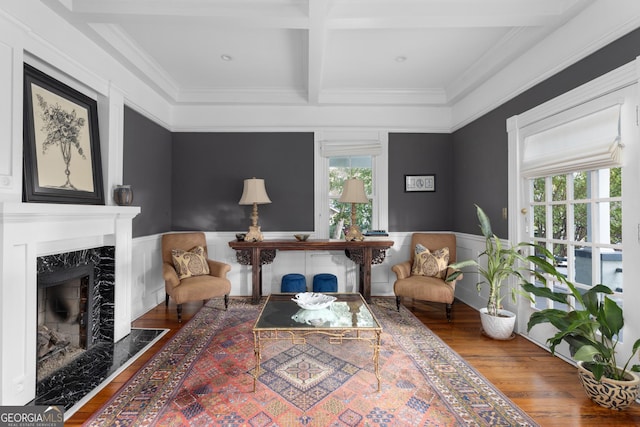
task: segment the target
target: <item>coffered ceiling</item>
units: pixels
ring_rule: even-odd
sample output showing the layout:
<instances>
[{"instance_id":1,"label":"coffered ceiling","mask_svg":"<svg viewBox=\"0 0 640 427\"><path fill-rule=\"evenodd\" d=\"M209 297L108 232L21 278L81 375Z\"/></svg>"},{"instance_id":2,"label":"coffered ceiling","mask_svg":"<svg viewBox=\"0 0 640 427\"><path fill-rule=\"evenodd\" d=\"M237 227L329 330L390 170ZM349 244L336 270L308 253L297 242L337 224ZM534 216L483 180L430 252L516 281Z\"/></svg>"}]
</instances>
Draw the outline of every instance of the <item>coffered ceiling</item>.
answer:
<instances>
[{"instance_id":1,"label":"coffered ceiling","mask_svg":"<svg viewBox=\"0 0 640 427\"><path fill-rule=\"evenodd\" d=\"M342 105L418 105L451 106L538 42L580 13L594 0L48 0L42 2L104 48L173 104Z\"/></svg>"}]
</instances>

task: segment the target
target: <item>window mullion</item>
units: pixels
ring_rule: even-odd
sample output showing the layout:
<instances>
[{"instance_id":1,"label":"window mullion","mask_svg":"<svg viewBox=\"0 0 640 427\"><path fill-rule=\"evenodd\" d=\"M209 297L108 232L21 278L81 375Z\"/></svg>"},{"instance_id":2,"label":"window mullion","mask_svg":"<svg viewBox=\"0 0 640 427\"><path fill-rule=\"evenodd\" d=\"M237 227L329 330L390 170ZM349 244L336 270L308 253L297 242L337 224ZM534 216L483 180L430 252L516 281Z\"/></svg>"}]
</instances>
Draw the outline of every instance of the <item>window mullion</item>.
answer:
<instances>
[{"instance_id":1,"label":"window mullion","mask_svg":"<svg viewBox=\"0 0 640 427\"><path fill-rule=\"evenodd\" d=\"M553 253L553 207L552 203L553 197L553 181L551 176L547 176L545 179L545 223L546 221L545 230L546 230L545 235L546 242L545 246L547 250ZM553 308L553 303L549 300L545 300L546 308ZM547 281L546 287L551 287L553 283Z\"/></svg>"},{"instance_id":2,"label":"window mullion","mask_svg":"<svg viewBox=\"0 0 640 427\"><path fill-rule=\"evenodd\" d=\"M546 229L545 238L547 242L546 246L549 251L553 251L552 243L551 242L553 239L553 207L552 203L553 193L553 187L552 176L545 177L545 205Z\"/></svg>"},{"instance_id":3,"label":"window mullion","mask_svg":"<svg viewBox=\"0 0 640 427\"><path fill-rule=\"evenodd\" d=\"M600 229L601 223L601 215L599 203L600 192L599 177L599 171L590 171L591 181L591 195L590 200L592 216L591 222L592 236L591 262L592 272L591 279L592 283L587 285L592 285L600 282L601 272L600 260L601 258L601 252L599 244L602 242L602 234Z\"/></svg>"},{"instance_id":4,"label":"window mullion","mask_svg":"<svg viewBox=\"0 0 640 427\"><path fill-rule=\"evenodd\" d=\"M575 277L575 245L570 242L575 242L575 194L574 190L575 184L573 174L568 174L566 179L567 185L566 191L567 197L566 209L567 225L567 240L566 244L567 272L567 276L568 280L573 281Z\"/></svg>"}]
</instances>

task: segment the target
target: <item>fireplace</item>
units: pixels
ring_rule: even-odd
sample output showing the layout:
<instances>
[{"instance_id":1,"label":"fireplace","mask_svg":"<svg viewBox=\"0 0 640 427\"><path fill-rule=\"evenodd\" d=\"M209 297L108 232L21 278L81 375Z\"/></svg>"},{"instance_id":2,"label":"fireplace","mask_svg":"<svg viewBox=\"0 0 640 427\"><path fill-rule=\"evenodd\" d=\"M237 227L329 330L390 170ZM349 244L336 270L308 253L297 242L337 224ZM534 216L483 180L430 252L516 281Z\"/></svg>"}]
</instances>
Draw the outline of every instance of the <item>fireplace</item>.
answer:
<instances>
[{"instance_id":1,"label":"fireplace","mask_svg":"<svg viewBox=\"0 0 640 427\"><path fill-rule=\"evenodd\" d=\"M131 290L134 282L131 273L132 251L132 220L140 211L140 207L8 202L2 202L0 206L0 234L3 244L0 255L0 406L26 405L36 398L36 371L37 349L35 334L38 323L38 274L56 271L75 265L94 263L94 283L99 290L94 296L93 313L98 312L100 332L92 332L91 340L94 344L89 353L121 341L131 333ZM102 344L103 340L109 340L112 344ZM96 356L89 363L95 364Z\"/></svg>"},{"instance_id":2,"label":"fireplace","mask_svg":"<svg viewBox=\"0 0 640 427\"><path fill-rule=\"evenodd\" d=\"M38 383L53 374L99 342L113 343L113 303L114 247L102 247L92 249L38 257L37 262L38 303L36 336L37 344L36 376Z\"/></svg>"}]
</instances>

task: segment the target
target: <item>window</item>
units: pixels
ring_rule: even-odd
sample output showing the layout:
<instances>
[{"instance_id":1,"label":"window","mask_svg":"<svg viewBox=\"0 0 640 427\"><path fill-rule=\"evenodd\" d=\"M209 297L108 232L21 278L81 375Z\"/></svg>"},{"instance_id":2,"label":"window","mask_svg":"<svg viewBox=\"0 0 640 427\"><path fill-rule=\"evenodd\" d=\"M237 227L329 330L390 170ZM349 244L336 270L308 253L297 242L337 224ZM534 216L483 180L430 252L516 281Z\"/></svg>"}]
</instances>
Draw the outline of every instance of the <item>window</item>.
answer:
<instances>
[{"instance_id":1,"label":"window","mask_svg":"<svg viewBox=\"0 0 640 427\"><path fill-rule=\"evenodd\" d=\"M343 238L344 227L350 225L351 205L338 202L343 186L344 180L348 178L361 178L365 184L365 191L370 201L368 204L356 204L358 226L364 231L374 229L387 229L387 167L388 137L386 132L316 132L316 187L315 191L316 209L315 235L320 238Z\"/></svg>"},{"instance_id":2,"label":"window","mask_svg":"<svg viewBox=\"0 0 640 427\"><path fill-rule=\"evenodd\" d=\"M363 232L372 228L372 205L371 194L373 194L372 187L372 179L373 175L372 166L372 156L341 156L341 157L329 157L329 207L330 211L329 218L330 223L329 230L330 237L336 239L344 238L345 227L350 225L351 217L351 203L340 203L338 200L342 192L344 181L349 178L357 178L363 180L366 193L369 199L369 204L355 204L357 224Z\"/></svg>"},{"instance_id":3,"label":"window","mask_svg":"<svg viewBox=\"0 0 640 427\"><path fill-rule=\"evenodd\" d=\"M529 213L527 238L545 247L554 254L556 265L577 288L586 290L597 284L608 286L616 293L614 297L621 306L623 289L622 272L622 163L623 147L621 131L622 108L625 98L619 93L611 93L535 121L521 130L522 160L520 166L521 175L526 181L525 202ZM547 286L558 292L568 292L562 283L548 281ZM549 308L555 303L539 297L534 308ZM572 308L557 303L553 307L568 310Z\"/></svg>"},{"instance_id":4,"label":"window","mask_svg":"<svg viewBox=\"0 0 640 427\"><path fill-rule=\"evenodd\" d=\"M509 212L509 235L512 242L530 240L543 245L554 253L556 265L577 287L585 290L600 282L614 291L613 298L620 306L626 306L624 334L638 335L631 325L640 324L640 311L628 309L640 294L640 289L632 279L640 275L640 264L634 260L640 259L640 222L640 201L636 195L640 186L638 167L640 156L637 97L638 64L636 60L508 120L509 146ZM553 325L539 324L527 332L527 322L534 311L552 305L545 300L532 304L522 297L517 303L518 329L534 342L546 347L547 338L556 334ZM617 348L621 355L630 356L634 340L622 340ZM564 343L555 350L561 356L571 359L570 348ZM569 306L555 305L556 309L571 310ZM559 283L547 283L553 288L561 288Z\"/></svg>"},{"instance_id":5,"label":"window","mask_svg":"<svg viewBox=\"0 0 640 427\"><path fill-rule=\"evenodd\" d=\"M530 232L533 242L544 246L554 254L556 265L576 287L586 290L599 282L609 287L616 293L611 297L622 306L623 279L622 256L622 168L616 167L587 171L583 171L535 178L529 180L531 221L532 225ZM544 308L551 307L551 302L543 298L536 301L536 308ZM546 284L557 291L568 292L562 284L550 282ZM556 303L554 308L569 309Z\"/></svg>"}]
</instances>

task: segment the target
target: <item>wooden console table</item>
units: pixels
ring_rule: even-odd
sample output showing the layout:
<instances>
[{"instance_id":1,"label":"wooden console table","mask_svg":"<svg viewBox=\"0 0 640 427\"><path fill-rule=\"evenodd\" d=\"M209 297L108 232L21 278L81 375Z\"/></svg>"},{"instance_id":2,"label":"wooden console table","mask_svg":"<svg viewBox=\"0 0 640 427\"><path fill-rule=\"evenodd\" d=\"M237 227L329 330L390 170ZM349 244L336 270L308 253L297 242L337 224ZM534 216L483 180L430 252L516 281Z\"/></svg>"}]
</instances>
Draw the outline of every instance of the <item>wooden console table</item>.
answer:
<instances>
[{"instance_id":1,"label":"wooden console table","mask_svg":"<svg viewBox=\"0 0 640 427\"><path fill-rule=\"evenodd\" d=\"M236 250L237 260L241 265L252 265L252 303L258 303L262 293L262 265L272 263L276 255L277 250L299 251L318 250L328 251L335 250L344 250L347 257L359 265L359 291L368 303L370 302L371 292L371 264L381 264L386 256L386 250L393 246L393 241L387 240L374 240L354 241L313 239L308 241L286 240L266 240L258 242L238 241L230 241L229 246Z\"/></svg>"}]
</instances>

